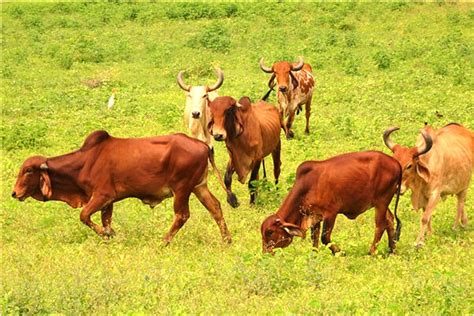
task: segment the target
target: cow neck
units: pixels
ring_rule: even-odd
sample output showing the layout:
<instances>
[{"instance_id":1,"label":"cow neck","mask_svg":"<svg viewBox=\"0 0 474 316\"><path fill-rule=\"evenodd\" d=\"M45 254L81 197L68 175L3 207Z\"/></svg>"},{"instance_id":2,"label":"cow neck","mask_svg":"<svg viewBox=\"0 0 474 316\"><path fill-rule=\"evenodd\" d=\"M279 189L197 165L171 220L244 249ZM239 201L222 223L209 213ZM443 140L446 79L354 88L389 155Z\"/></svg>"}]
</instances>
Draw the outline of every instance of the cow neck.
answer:
<instances>
[{"instance_id":1,"label":"cow neck","mask_svg":"<svg viewBox=\"0 0 474 316\"><path fill-rule=\"evenodd\" d=\"M293 188L287 197L284 201L277 213L277 215L282 221L300 226L304 215L302 211L301 211L303 206L302 201L301 195L296 192L294 188Z\"/></svg>"},{"instance_id":2,"label":"cow neck","mask_svg":"<svg viewBox=\"0 0 474 316\"><path fill-rule=\"evenodd\" d=\"M78 181L80 173L84 164L84 154L79 151L51 158L48 158L47 162L49 175L51 180L52 194L52 200L59 200L64 201L70 204L70 200L77 200L76 194L83 196L84 192Z\"/></svg>"}]
</instances>

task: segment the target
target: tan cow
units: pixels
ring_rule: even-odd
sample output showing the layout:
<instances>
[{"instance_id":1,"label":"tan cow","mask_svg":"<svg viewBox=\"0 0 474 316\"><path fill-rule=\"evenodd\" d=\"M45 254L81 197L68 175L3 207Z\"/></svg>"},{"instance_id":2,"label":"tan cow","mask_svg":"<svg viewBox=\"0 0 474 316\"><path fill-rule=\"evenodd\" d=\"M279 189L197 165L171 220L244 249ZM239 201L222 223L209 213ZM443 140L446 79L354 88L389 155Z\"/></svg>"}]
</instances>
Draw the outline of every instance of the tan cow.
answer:
<instances>
[{"instance_id":1,"label":"tan cow","mask_svg":"<svg viewBox=\"0 0 474 316\"><path fill-rule=\"evenodd\" d=\"M208 102L213 100L219 95L215 91L222 85L224 78L223 72L218 68L216 68L216 72L218 79L216 83L212 86L191 86L184 83L183 76L184 71L180 71L177 76L177 83L186 93L186 104L184 114L184 120L189 132L191 136L205 142L211 148L213 148L212 138L207 129L208 122Z\"/></svg>"},{"instance_id":2,"label":"tan cow","mask_svg":"<svg viewBox=\"0 0 474 316\"><path fill-rule=\"evenodd\" d=\"M271 90L276 84L277 88L277 95L279 106L281 125L285 132L287 138L291 138L295 135L291 128L295 115L302 111L301 106L305 103L306 126L305 133L309 135L309 122L312 98L312 94L315 83L312 73L312 67L304 62L301 56L298 63L292 63L285 61L281 61L274 63L272 67L265 67L263 58L261 58L259 65L264 72L273 74L268 83ZM285 124L285 117L289 117L288 118Z\"/></svg>"},{"instance_id":3,"label":"tan cow","mask_svg":"<svg viewBox=\"0 0 474 316\"><path fill-rule=\"evenodd\" d=\"M462 227L467 224L467 215L464 209L465 200L472 174L474 162L474 133L461 125L452 123L440 129L436 130L429 126L425 126L422 130L415 147L403 147L391 141L389 135L400 128L393 127L386 130L383 137L385 144L392 152L403 168L402 192L408 189L412 190L411 200L414 210L423 209L420 232L415 243L417 247L423 246L426 232L431 234L432 230L431 222L433 210L439 201L449 195L457 195L457 213L453 228L457 228L461 220Z\"/></svg>"}]
</instances>

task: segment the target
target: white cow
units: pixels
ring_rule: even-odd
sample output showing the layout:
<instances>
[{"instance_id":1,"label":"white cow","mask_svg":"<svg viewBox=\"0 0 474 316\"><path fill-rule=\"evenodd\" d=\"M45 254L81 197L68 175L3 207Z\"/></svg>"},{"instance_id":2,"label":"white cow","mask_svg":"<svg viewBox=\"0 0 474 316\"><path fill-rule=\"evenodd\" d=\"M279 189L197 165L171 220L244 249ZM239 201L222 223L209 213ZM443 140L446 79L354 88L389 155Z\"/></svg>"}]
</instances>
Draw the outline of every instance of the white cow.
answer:
<instances>
[{"instance_id":1,"label":"white cow","mask_svg":"<svg viewBox=\"0 0 474 316\"><path fill-rule=\"evenodd\" d=\"M179 71L177 78L177 83L186 93L186 104L184 114L184 120L191 136L205 142L211 148L213 148L212 138L207 127L209 123L208 106L208 102L213 100L219 95L215 91L223 84L224 76L220 68L216 68L216 72L218 79L216 83L212 86L193 86L185 84L183 80L183 75L184 71Z\"/></svg>"}]
</instances>

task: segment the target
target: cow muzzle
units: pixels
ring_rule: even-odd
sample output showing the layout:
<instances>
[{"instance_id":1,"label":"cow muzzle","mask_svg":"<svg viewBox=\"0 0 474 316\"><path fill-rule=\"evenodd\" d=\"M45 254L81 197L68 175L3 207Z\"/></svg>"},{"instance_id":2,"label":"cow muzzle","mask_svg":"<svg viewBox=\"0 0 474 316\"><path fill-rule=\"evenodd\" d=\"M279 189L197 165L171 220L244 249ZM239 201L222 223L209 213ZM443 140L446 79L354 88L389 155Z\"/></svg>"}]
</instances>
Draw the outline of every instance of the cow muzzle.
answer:
<instances>
[{"instance_id":1,"label":"cow muzzle","mask_svg":"<svg viewBox=\"0 0 474 316\"><path fill-rule=\"evenodd\" d=\"M26 198L27 197L17 194L16 190L15 192L14 190L11 195L12 197L13 198L14 198L20 201L24 201Z\"/></svg>"},{"instance_id":2,"label":"cow muzzle","mask_svg":"<svg viewBox=\"0 0 474 316\"><path fill-rule=\"evenodd\" d=\"M195 119L196 119L200 118L200 114L202 114L198 111L194 111L190 114L192 114L192 118Z\"/></svg>"},{"instance_id":3,"label":"cow muzzle","mask_svg":"<svg viewBox=\"0 0 474 316\"><path fill-rule=\"evenodd\" d=\"M223 141L225 139L223 134L214 134L214 139L217 141Z\"/></svg>"},{"instance_id":4,"label":"cow muzzle","mask_svg":"<svg viewBox=\"0 0 474 316\"><path fill-rule=\"evenodd\" d=\"M280 86L279 89L280 92L285 93L287 92L288 88L285 86Z\"/></svg>"}]
</instances>

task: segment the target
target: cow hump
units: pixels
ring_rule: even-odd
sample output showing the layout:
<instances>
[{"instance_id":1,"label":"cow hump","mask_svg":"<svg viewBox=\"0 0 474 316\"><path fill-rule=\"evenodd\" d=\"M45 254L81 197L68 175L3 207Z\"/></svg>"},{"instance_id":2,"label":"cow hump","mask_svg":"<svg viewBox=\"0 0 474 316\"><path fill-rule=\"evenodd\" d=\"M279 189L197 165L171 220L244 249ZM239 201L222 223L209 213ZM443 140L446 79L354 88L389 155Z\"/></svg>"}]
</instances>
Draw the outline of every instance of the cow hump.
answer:
<instances>
[{"instance_id":1,"label":"cow hump","mask_svg":"<svg viewBox=\"0 0 474 316\"><path fill-rule=\"evenodd\" d=\"M100 131L95 131L90 134L86 139L83 144L80 151L84 151L89 149L101 143L110 138L110 136L107 132L103 130L98 130Z\"/></svg>"}]
</instances>

